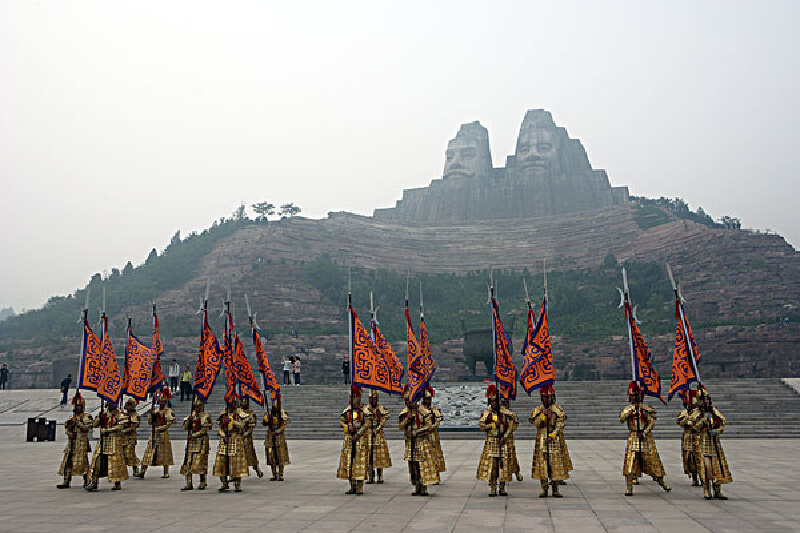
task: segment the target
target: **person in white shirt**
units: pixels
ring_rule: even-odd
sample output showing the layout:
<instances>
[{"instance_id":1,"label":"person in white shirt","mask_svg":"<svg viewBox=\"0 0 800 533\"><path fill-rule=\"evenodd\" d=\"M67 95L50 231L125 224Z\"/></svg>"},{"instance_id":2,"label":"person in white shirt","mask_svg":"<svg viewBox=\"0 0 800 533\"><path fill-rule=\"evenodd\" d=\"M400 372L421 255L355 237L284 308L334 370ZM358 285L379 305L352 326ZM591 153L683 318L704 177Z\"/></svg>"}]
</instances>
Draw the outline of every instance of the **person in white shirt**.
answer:
<instances>
[{"instance_id":1,"label":"person in white shirt","mask_svg":"<svg viewBox=\"0 0 800 533\"><path fill-rule=\"evenodd\" d=\"M283 382L284 385L287 385L291 384L290 377L292 370L292 363L289 356L284 356L282 364L283 374L284 377Z\"/></svg>"},{"instance_id":2,"label":"person in white shirt","mask_svg":"<svg viewBox=\"0 0 800 533\"><path fill-rule=\"evenodd\" d=\"M180 366L175 358L168 367L168 376L170 384L170 388L173 393L178 389L178 385L180 374Z\"/></svg>"}]
</instances>

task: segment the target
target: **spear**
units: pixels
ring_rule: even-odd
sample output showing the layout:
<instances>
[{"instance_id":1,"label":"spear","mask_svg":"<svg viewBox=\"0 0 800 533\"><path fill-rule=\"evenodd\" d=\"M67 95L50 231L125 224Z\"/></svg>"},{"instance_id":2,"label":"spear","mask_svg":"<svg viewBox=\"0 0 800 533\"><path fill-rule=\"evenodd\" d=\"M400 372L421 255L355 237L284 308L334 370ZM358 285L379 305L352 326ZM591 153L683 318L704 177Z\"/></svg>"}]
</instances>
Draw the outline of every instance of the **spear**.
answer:
<instances>
[{"instance_id":1,"label":"spear","mask_svg":"<svg viewBox=\"0 0 800 533\"><path fill-rule=\"evenodd\" d=\"M631 316L628 316L630 305L629 289L626 270L623 266L622 270L623 284L623 289L621 292L623 302L620 303L625 306L625 313L628 329L631 358L632 381L637 381L636 377L634 348L631 321L633 318L633 310L630 311ZM642 439L640 422L641 418L640 411L640 407L637 402L634 414L636 418L636 424L639 447L638 454L640 466L640 470L644 471L644 460L642 450Z\"/></svg>"}]
</instances>

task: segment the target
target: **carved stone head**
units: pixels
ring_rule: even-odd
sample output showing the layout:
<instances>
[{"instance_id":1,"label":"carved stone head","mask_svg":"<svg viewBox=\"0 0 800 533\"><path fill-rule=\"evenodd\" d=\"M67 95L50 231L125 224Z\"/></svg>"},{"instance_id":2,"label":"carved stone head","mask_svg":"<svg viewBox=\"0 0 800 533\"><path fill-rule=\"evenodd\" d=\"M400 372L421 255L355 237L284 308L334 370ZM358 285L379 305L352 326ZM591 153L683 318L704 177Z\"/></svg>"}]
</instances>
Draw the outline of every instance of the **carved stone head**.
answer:
<instances>
[{"instance_id":1,"label":"carved stone head","mask_svg":"<svg viewBox=\"0 0 800 533\"><path fill-rule=\"evenodd\" d=\"M445 155L446 159L442 178L460 177L471 178L488 176L492 167L488 136L488 131L478 121L461 125L456 137L449 141Z\"/></svg>"},{"instance_id":2,"label":"carved stone head","mask_svg":"<svg viewBox=\"0 0 800 533\"><path fill-rule=\"evenodd\" d=\"M561 137L549 112L541 109L527 111L521 126L516 148L516 160L519 168L523 173L537 176L552 175L558 173L560 169L559 160L560 141Z\"/></svg>"}]
</instances>

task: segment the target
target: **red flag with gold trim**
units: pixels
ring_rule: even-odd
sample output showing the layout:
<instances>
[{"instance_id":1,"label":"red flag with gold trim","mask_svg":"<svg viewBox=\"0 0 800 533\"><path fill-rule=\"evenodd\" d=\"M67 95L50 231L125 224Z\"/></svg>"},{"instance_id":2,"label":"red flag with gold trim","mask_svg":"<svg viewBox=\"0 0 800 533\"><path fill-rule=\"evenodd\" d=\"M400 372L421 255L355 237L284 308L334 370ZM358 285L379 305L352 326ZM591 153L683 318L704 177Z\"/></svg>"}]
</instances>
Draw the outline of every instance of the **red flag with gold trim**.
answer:
<instances>
[{"instance_id":1,"label":"red flag with gold trim","mask_svg":"<svg viewBox=\"0 0 800 533\"><path fill-rule=\"evenodd\" d=\"M666 402L661 395L661 385L659 375L653 364L650 351L639 329L635 319L629 301L624 303L625 314L628 324L631 342L631 347L634 365L634 373L643 393L659 399L666 404Z\"/></svg>"},{"instance_id":2,"label":"red flag with gold trim","mask_svg":"<svg viewBox=\"0 0 800 533\"><path fill-rule=\"evenodd\" d=\"M264 406L264 397L256 380L240 339L237 332L235 335L235 348L233 358L233 366L238 383L240 396L249 398L260 405Z\"/></svg>"},{"instance_id":3,"label":"red flag with gold trim","mask_svg":"<svg viewBox=\"0 0 800 533\"><path fill-rule=\"evenodd\" d=\"M222 364L223 355L216 338L208 323L207 311L204 311L195 375L194 386L195 393L205 402L208 398L212 391Z\"/></svg>"},{"instance_id":4,"label":"red flag with gold trim","mask_svg":"<svg viewBox=\"0 0 800 533\"><path fill-rule=\"evenodd\" d=\"M123 389L124 393L136 399L141 401L145 400L151 381L155 357L149 346L145 345L135 336L130 328L128 330L128 339L125 356L125 365Z\"/></svg>"},{"instance_id":5,"label":"red flag with gold trim","mask_svg":"<svg viewBox=\"0 0 800 533\"><path fill-rule=\"evenodd\" d=\"M122 392L122 378L116 358L113 350L113 346L108 329L108 318L103 316L103 331L102 354L99 378L96 391L99 396L109 402L115 404L119 401L120 396Z\"/></svg>"},{"instance_id":6,"label":"red flag with gold trim","mask_svg":"<svg viewBox=\"0 0 800 533\"><path fill-rule=\"evenodd\" d=\"M494 377L497 384L498 391L505 400L516 400L516 369L510 354L508 344L508 339L502 325L499 313L499 307L496 300L492 298L493 331L494 371Z\"/></svg>"},{"instance_id":7,"label":"red flag with gold trim","mask_svg":"<svg viewBox=\"0 0 800 533\"><path fill-rule=\"evenodd\" d=\"M690 383L698 381L697 364L700 360L700 353L694 340L692 330L685 316L683 306L680 301L676 301L676 317L677 321L672 363L671 381L668 396L669 402L677 391L682 396L689 389Z\"/></svg>"},{"instance_id":8,"label":"red flag with gold trim","mask_svg":"<svg viewBox=\"0 0 800 533\"><path fill-rule=\"evenodd\" d=\"M77 389L85 389L96 391L100 378L100 370L102 362L102 343L100 339L92 330L87 320L84 320L82 343L78 378L77 383Z\"/></svg>"},{"instance_id":9,"label":"red flag with gold trim","mask_svg":"<svg viewBox=\"0 0 800 533\"><path fill-rule=\"evenodd\" d=\"M264 389L269 391L270 397L274 401L280 392L280 387L274 373L271 368L261 340L260 336L255 328L252 330L257 362L262 378Z\"/></svg>"},{"instance_id":10,"label":"red flag with gold trim","mask_svg":"<svg viewBox=\"0 0 800 533\"><path fill-rule=\"evenodd\" d=\"M539 318L537 322L532 308L528 312L526 337L522 348L523 366L520 375L520 383L525 391L529 394L534 390L552 384L554 380L554 371L547 313L547 302L544 298L541 305Z\"/></svg>"}]
</instances>

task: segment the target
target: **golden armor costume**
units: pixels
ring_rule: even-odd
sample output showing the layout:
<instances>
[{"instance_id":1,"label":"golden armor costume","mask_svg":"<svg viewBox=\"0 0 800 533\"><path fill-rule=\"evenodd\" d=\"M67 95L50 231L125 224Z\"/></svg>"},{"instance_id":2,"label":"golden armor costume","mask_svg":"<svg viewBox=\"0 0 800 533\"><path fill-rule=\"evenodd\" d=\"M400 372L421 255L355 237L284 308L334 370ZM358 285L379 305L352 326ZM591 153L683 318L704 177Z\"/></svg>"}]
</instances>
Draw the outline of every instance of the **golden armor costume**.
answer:
<instances>
[{"instance_id":1,"label":"golden armor costume","mask_svg":"<svg viewBox=\"0 0 800 533\"><path fill-rule=\"evenodd\" d=\"M371 413L368 407L361 405L361 388L352 384L350 395L350 406L344 410L340 416L340 425L344 432L344 437L337 474L337 478L349 480L350 488L345 494L363 495L363 486L367 476L368 451L370 446L371 437L369 427Z\"/></svg>"},{"instance_id":2,"label":"golden armor costume","mask_svg":"<svg viewBox=\"0 0 800 533\"><path fill-rule=\"evenodd\" d=\"M707 500L712 498L711 490L713 486L713 498L724 500L728 498L722 494L721 484L732 483L732 474L727 462L719 436L724 432L726 421L721 412L712 405L710 396L705 388L700 386L697 393L698 408L691 417L691 423L697 432L698 448L698 455L701 461L699 470L704 489L704 496Z\"/></svg>"},{"instance_id":3,"label":"golden armor costume","mask_svg":"<svg viewBox=\"0 0 800 533\"><path fill-rule=\"evenodd\" d=\"M637 381L630 381L628 391L628 396L631 403L620 412L620 422L626 424L629 431L623 464L623 475L626 480L626 496L632 496L634 481L645 474L649 475L668 493L671 489L664 479L665 473L655 442L652 432L656 419L656 412L654 408L643 403L642 393Z\"/></svg>"},{"instance_id":4,"label":"golden armor costume","mask_svg":"<svg viewBox=\"0 0 800 533\"><path fill-rule=\"evenodd\" d=\"M440 409L432 405L432 398L435 397L435 391L432 387L428 386L423 393L423 406L431 412L431 419L432 425L431 430L428 434L436 468L438 473L446 472L446 465L439 434L439 427L443 419L442 413Z\"/></svg>"},{"instance_id":5,"label":"golden armor costume","mask_svg":"<svg viewBox=\"0 0 800 533\"><path fill-rule=\"evenodd\" d=\"M692 486L699 486L700 482L698 478L700 459L697 453L697 433L692 424L691 420L697 409L695 402L696 390L690 390L687 395L688 401L684 401L684 409L677 415L676 422L683 430L681 445L681 449L683 468L684 473L692 479Z\"/></svg>"},{"instance_id":6,"label":"golden armor costume","mask_svg":"<svg viewBox=\"0 0 800 533\"><path fill-rule=\"evenodd\" d=\"M404 459L408 461L410 480L415 489L412 495L421 496L428 496L427 486L439 483L440 479L437 467L435 454L432 448L429 433L433 428L432 412L424 406L417 405L413 400L410 388L406 385L403 395L406 405L399 415L399 429L404 432L405 440L405 450Z\"/></svg>"},{"instance_id":7,"label":"golden armor costume","mask_svg":"<svg viewBox=\"0 0 800 533\"><path fill-rule=\"evenodd\" d=\"M168 387L164 387L158 398L158 405L148 415L148 422L151 427L151 433L141 462L142 466L138 478L144 478L148 466L163 466L162 478L169 478L169 466L174 464L171 443L168 431L169 427L176 421L172 409L167 406L167 401L173 397Z\"/></svg>"},{"instance_id":8,"label":"golden armor costume","mask_svg":"<svg viewBox=\"0 0 800 533\"><path fill-rule=\"evenodd\" d=\"M566 468L568 473L573 470L573 466L569 452L566 440L564 436L564 431L563 426L559 433L559 440L562 448L561 452L563 457L566 464ZM555 390L551 388L552 392L553 402L555 404L557 403L556 394ZM559 480L559 485L566 485L566 480ZM565 419L566 421L566 414Z\"/></svg>"},{"instance_id":9,"label":"golden armor costume","mask_svg":"<svg viewBox=\"0 0 800 533\"><path fill-rule=\"evenodd\" d=\"M123 418L116 405L110 404L106 411L101 411L100 415L93 422L93 427L100 428L100 437L96 446L89 474L90 481L86 489L93 492L98 490L99 477L107 477L109 482L115 483L112 490L121 490L121 481L128 479L128 471L123 457L122 444Z\"/></svg>"},{"instance_id":10,"label":"golden armor costume","mask_svg":"<svg viewBox=\"0 0 800 533\"><path fill-rule=\"evenodd\" d=\"M262 424L267 427L266 437L264 442L267 464L270 466L272 473L271 481L283 481L284 469L285 465L291 464L286 440L285 431L286 427L291 423L291 419L281 405L281 396L278 392L269 412L265 414L263 419Z\"/></svg>"},{"instance_id":11,"label":"golden armor costume","mask_svg":"<svg viewBox=\"0 0 800 533\"><path fill-rule=\"evenodd\" d=\"M370 438L370 448L368 454L368 479L367 483L383 484L383 470L392 466L392 464L384 429L389 416L389 412L384 406L379 403L378 391L372 390L369 396L371 418L369 422Z\"/></svg>"},{"instance_id":12,"label":"golden armor costume","mask_svg":"<svg viewBox=\"0 0 800 533\"><path fill-rule=\"evenodd\" d=\"M501 398L501 406L511 412L513 425L507 439L507 444L509 451L509 455L511 459L511 464L510 468L512 473L516 477L518 481L522 481L521 471L516 451L514 433L519 426L519 419L515 412L510 409L510 403L506 398Z\"/></svg>"},{"instance_id":13,"label":"golden armor costume","mask_svg":"<svg viewBox=\"0 0 800 533\"><path fill-rule=\"evenodd\" d=\"M243 434L246 458L248 467L252 466L259 478L263 478L263 473L259 466L259 461L254 446L253 433L258 421L257 416L253 410L249 408L249 399L243 396L241 400L240 415L241 419L246 421L244 435Z\"/></svg>"},{"instance_id":14,"label":"golden armor costume","mask_svg":"<svg viewBox=\"0 0 800 533\"><path fill-rule=\"evenodd\" d=\"M476 479L490 483L490 497L498 496L497 487L498 481L500 486L499 495L508 496L504 485L512 480L512 464L513 460L510 456L507 444L507 438L510 434L513 427L513 414L510 410L500 407L498 393L495 385L489 385L486 392L489 404L488 408L483 411L480 420L480 429L486 433L486 438L477 470Z\"/></svg>"},{"instance_id":15,"label":"golden armor costume","mask_svg":"<svg viewBox=\"0 0 800 533\"><path fill-rule=\"evenodd\" d=\"M69 488L72 476L83 476L85 488L88 483L88 477L89 467L88 454L91 450L89 443L89 433L92 427L92 417L85 412L85 401L77 391L72 400L73 410L73 416L65 422L65 430L68 440L58 474L63 476L63 482L56 487L60 489Z\"/></svg>"},{"instance_id":16,"label":"golden armor costume","mask_svg":"<svg viewBox=\"0 0 800 533\"><path fill-rule=\"evenodd\" d=\"M217 422L219 441L213 475L219 477L222 484L218 491L223 492L229 491L229 479L233 479L236 492L241 492L241 478L249 476L249 468L248 468L243 436L246 429L247 420L242 420L237 404L237 400L233 399L218 417Z\"/></svg>"},{"instance_id":17,"label":"golden armor costume","mask_svg":"<svg viewBox=\"0 0 800 533\"><path fill-rule=\"evenodd\" d=\"M126 466L132 467L134 477L138 474L141 463L136 455L137 435L137 430L140 425L140 417L136 410L139 402L133 398L129 398L125 404L125 412L122 417L122 423L123 427L121 439L123 458Z\"/></svg>"},{"instance_id":18,"label":"golden armor costume","mask_svg":"<svg viewBox=\"0 0 800 533\"><path fill-rule=\"evenodd\" d=\"M552 487L552 497L562 498L559 488L560 482L566 480L569 476L569 467L568 454L563 439L563 431L566 424L567 418L563 408L555 403L555 393L551 384L540 388L540 393L542 404L533 409L529 420L536 428L535 446L533 455L532 470L532 478L540 480L541 490L539 497L548 497L548 488Z\"/></svg>"},{"instance_id":19,"label":"golden armor costume","mask_svg":"<svg viewBox=\"0 0 800 533\"><path fill-rule=\"evenodd\" d=\"M193 411L183 420L183 428L187 433L187 440L184 460L180 472L186 478L186 485L180 490L184 491L193 489L192 478L194 474L199 475L200 479L198 490L204 490L207 486L208 461L209 449L209 437L208 432L212 427L212 421L209 415L204 410L204 404L200 397L196 396L193 402Z\"/></svg>"}]
</instances>

